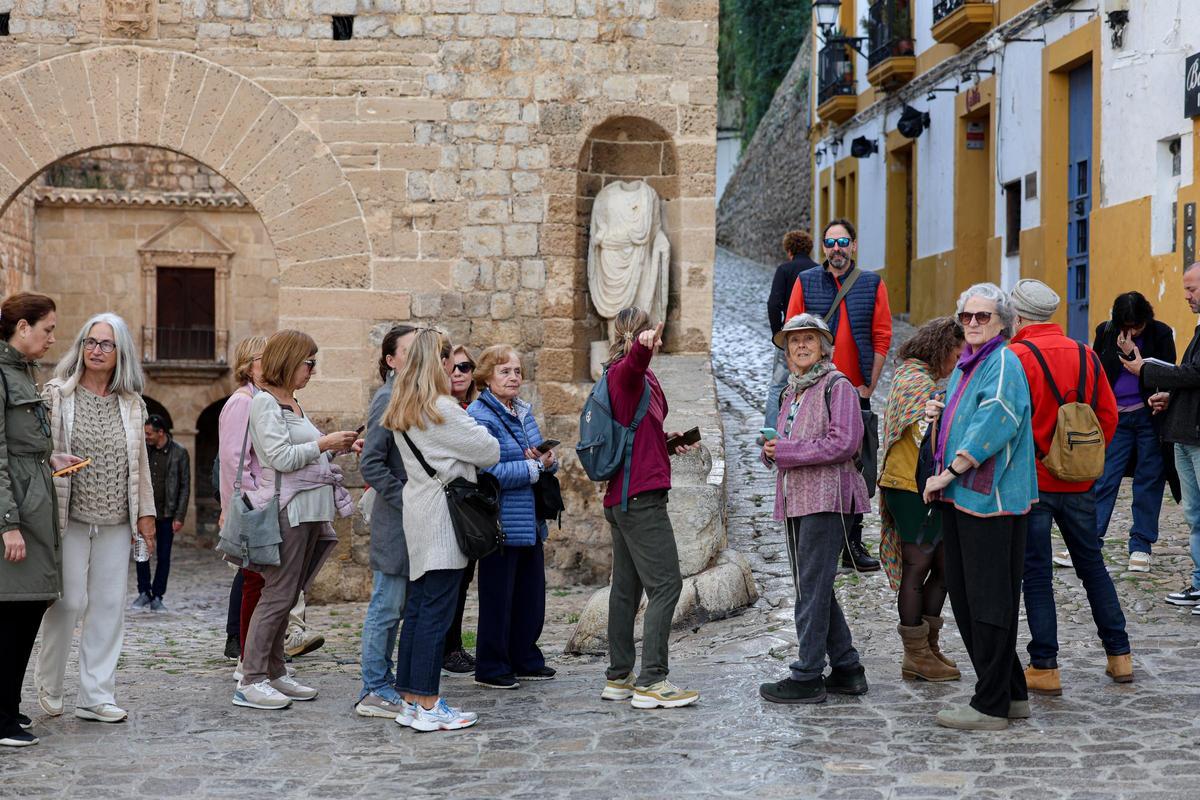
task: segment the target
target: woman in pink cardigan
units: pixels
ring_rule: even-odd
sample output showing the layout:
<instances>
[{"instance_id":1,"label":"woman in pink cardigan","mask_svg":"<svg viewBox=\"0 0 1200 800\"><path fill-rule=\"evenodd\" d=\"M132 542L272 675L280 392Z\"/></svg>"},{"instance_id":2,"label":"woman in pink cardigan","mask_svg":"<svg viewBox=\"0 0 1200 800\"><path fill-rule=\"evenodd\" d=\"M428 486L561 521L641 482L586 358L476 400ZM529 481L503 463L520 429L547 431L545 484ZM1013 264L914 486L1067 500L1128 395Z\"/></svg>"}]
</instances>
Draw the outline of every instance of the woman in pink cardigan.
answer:
<instances>
[{"instance_id":1,"label":"woman in pink cardigan","mask_svg":"<svg viewBox=\"0 0 1200 800\"><path fill-rule=\"evenodd\" d=\"M785 522L789 561L797 594L794 613L800 651L787 679L760 685L760 695L768 701L787 704L824 702L828 693L860 695L867 691L867 682L847 624L833 591L837 560L855 516L870 510L865 482L854 462L864 434L858 394L851 382L831 365L833 337L825 323L815 315L801 314L790 318L773 340L786 353L790 374L776 425L778 438L769 438L763 446L762 462L778 471L774 518ZM831 672L824 677L827 654Z\"/></svg>"}]
</instances>

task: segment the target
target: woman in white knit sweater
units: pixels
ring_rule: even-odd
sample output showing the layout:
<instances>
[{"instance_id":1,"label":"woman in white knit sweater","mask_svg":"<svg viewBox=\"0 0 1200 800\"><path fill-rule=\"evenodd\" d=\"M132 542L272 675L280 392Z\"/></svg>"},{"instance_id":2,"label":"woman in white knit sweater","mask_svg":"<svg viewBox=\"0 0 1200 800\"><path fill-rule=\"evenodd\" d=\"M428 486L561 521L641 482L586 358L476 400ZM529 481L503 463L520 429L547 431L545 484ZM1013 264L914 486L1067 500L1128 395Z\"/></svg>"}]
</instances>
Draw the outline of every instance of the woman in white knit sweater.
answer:
<instances>
[{"instance_id":1,"label":"woman in white knit sweater","mask_svg":"<svg viewBox=\"0 0 1200 800\"><path fill-rule=\"evenodd\" d=\"M499 442L469 416L453 397L441 355L447 342L437 330L421 329L411 345L406 362L398 374L382 425L393 431L408 476L403 495L403 521L409 557L409 586L396 670L396 687L405 702L396 723L421 731L450 730L468 727L476 723L478 715L451 707L438 695L444 639L454 615L460 583L467 559L458 546L442 484L459 477L477 481L477 468L489 467L499 462ZM409 440L439 477L430 477L415 456Z\"/></svg>"}]
</instances>

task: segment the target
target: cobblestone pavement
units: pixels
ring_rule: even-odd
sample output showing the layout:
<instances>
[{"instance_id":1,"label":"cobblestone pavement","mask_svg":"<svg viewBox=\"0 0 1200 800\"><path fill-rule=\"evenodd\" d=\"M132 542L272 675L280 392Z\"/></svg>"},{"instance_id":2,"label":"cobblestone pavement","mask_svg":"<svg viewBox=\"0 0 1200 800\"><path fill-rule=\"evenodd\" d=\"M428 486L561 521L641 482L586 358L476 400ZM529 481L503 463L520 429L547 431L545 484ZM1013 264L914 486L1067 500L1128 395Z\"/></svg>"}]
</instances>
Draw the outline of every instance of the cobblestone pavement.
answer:
<instances>
[{"instance_id":1,"label":"cobblestone pavement","mask_svg":"<svg viewBox=\"0 0 1200 800\"><path fill-rule=\"evenodd\" d=\"M757 684L784 676L795 647L791 589L779 527L768 518L774 482L755 460L754 447L770 354L763 304L771 269L721 252L718 260L714 360L726 428L730 544L751 559L762 599L738 617L675 633L672 646L673 679L703 692L699 705L676 711L643 712L597 699L604 660L561 656L562 645L591 590L578 586L550 591L543 645L560 677L513 692L489 692L459 678L442 681L447 698L482 714L477 728L424 736L382 720L359 719L351 711L358 687L358 636L365 605L339 604L310 608L310 624L328 638L325 647L295 661L301 679L322 689L321 698L278 713L232 707L231 663L222 658L225 601L231 573L208 551L177 549L165 613L129 612L117 697L131 713L129 722L113 726L45 716L25 696L41 746L0 753L0 797L90 798L283 796L308 797L634 798L755 797L939 798L944 797L1191 798L1200 772L1195 746L1200 695L1193 680L1199 621L1158 599L1182 583L1188 568L1185 530L1177 507L1168 499L1153 574L1134 577L1122 571L1124 541L1111 535L1106 550L1130 624L1138 681L1122 687L1107 681L1082 589L1067 571L1056 572L1065 692L1062 698L1034 698L1034 717L1002 733L962 734L934 727L931 716L947 703L966 701L972 680L937 685L902 682L892 596L882 576L841 576L837 588L872 683L869 694L810 707L773 707L757 698ZM947 651L965 663L965 653L950 623ZM1123 496L1112 531L1128 526L1128 498ZM68 709L76 683L74 661L67 672ZM874 548L879 522L868 517L867 538Z\"/></svg>"}]
</instances>

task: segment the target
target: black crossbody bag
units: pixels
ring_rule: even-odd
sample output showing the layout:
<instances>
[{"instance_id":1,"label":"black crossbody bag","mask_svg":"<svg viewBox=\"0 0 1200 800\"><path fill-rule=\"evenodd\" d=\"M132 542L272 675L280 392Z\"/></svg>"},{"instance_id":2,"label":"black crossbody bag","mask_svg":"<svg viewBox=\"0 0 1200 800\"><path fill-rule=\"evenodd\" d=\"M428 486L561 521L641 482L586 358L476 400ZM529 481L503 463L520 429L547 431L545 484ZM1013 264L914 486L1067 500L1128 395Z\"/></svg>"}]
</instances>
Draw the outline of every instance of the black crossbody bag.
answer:
<instances>
[{"instance_id":1,"label":"black crossbody bag","mask_svg":"<svg viewBox=\"0 0 1200 800\"><path fill-rule=\"evenodd\" d=\"M448 482L443 481L438 474L427 462L406 432L402 432L403 438L429 477L441 483L445 494L454 532L459 548L468 559L479 560L488 556L503 546L505 538L501 523L499 506L500 484L493 474L479 471L477 483L458 476Z\"/></svg>"},{"instance_id":2,"label":"black crossbody bag","mask_svg":"<svg viewBox=\"0 0 1200 800\"><path fill-rule=\"evenodd\" d=\"M562 512L565 511L565 503L562 496L560 482L554 474L542 470L537 482L532 484L535 506L535 516L540 521L557 520L560 530ZM502 411L496 415L512 435L519 448L522 444L521 439L509 424ZM530 444L526 441L526 447L521 449L528 449Z\"/></svg>"}]
</instances>

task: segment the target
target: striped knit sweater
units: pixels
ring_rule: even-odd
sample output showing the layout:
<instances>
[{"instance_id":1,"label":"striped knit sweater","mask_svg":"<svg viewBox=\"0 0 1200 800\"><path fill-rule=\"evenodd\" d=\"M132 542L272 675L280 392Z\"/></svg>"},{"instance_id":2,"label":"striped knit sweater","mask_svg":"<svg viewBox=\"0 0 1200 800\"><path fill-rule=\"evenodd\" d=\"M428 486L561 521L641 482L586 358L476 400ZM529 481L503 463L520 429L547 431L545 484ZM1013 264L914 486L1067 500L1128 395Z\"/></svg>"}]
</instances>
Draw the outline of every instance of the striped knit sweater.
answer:
<instances>
[{"instance_id":1,"label":"striped knit sweater","mask_svg":"<svg viewBox=\"0 0 1200 800\"><path fill-rule=\"evenodd\" d=\"M431 570L464 569L468 561L458 547L441 482L428 475L411 451L400 432L394 432L396 446L401 455L408 478L403 491L403 523L409 558L409 579L414 582ZM410 428L407 433L426 461L446 483L460 476L472 481L477 479L477 468L491 467L500 460L500 444L484 427L473 420L452 397L442 396L437 399L437 408L445 420L441 425L430 425L426 429Z\"/></svg>"}]
</instances>

